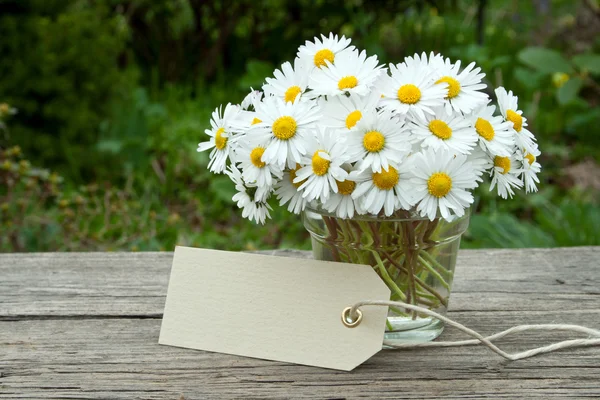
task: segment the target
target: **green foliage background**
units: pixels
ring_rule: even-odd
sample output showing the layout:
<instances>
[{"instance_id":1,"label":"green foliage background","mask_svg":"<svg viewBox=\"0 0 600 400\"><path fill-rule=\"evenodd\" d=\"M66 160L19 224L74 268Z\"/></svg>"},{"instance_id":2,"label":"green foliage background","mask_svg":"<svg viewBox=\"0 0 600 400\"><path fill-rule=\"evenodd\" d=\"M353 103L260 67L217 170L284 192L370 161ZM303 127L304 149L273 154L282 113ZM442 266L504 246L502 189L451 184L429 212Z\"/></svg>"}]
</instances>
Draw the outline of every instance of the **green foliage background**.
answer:
<instances>
[{"instance_id":1,"label":"green foliage background","mask_svg":"<svg viewBox=\"0 0 600 400\"><path fill-rule=\"evenodd\" d=\"M492 86L504 85L516 92L543 153L540 193L503 202L483 187L478 191L476 210L464 242L465 247L534 247L600 244L598 196L600 189L600 106L600 8L597 1L544 0L416 1L317 0L215 1L179 0L0 0L0 159L0 251L113 250L171 250L175 244L227 249L246 249L284 247L310 248L299 218L276 206L272 220L262 227L243 220L231 200L233 188L227 178L206 171L207 155L196 153L197 142L206 140L205 132L211 111L221 103L240 101L251 86L257 88L283 61L292 60L299 45L316 35L332 31L352 37L354 44L380 56L382 62L400 62L406 54L435 51L465 62L476 61L487 74L486 81Z\"/></svg>"}]
</instances>

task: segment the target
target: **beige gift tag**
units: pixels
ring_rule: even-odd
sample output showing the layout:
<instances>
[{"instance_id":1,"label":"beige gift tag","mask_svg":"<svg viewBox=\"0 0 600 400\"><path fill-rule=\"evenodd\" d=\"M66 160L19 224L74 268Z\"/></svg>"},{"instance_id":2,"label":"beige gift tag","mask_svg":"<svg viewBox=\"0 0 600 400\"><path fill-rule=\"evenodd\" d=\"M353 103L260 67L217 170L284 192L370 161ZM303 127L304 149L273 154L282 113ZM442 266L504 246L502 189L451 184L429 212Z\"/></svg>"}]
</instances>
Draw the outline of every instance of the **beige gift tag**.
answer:
<instances>
[{"instance_id":1,"label":"beige gift tag","mask_svg":"<svg viewBox=\"0 0 600 400\"><path fill-rule=\"evenodd\" d=\"M344 370L351 370L381 350L387 311L386 307L368 307L364 309L362 322L356 328L347 328L341 321L342 310L361 300L388 300L391 293L370 266L181 247L176 247L159 340L160 344Z\"/></svg>"}]
</instances>

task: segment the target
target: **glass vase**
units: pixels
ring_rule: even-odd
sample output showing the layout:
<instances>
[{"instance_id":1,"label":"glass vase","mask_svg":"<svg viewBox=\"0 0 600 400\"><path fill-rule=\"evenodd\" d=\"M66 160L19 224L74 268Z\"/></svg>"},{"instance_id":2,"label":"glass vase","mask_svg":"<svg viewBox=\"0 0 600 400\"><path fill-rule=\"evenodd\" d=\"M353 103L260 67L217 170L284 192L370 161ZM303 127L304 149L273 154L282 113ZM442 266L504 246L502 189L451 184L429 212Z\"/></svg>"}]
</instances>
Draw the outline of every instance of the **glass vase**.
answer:
<instances>
[{"instance_id":1,"label":"glass vase","mask_svg":"<svg viewBox=\"0 0 600 400\"><path fill-rule=\"evenodd\" d=\"M400 211L389 217L357 216L351 219L343 219L321 210L307 208L303 214L303 222L311 236L314 259L371 265L390 290L392 301L401 301L427 308L444 315L447 310L453 279L455 265L461 237L469 224L469 209L464 215L449 222L439 217L431 221L408 211ZM389 307L384 342L388 345L431 341L440 335L444 327L443 321L401 308Z\"/></svg>"}]
</instances>

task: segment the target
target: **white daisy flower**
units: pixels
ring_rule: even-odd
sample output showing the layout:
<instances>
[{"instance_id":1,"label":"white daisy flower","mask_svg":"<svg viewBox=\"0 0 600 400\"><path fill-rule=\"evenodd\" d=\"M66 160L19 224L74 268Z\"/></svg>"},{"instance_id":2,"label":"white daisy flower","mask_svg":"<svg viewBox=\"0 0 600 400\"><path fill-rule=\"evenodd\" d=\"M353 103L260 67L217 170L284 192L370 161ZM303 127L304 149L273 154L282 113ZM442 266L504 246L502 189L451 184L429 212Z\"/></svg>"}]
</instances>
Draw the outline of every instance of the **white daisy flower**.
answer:
<instances>
[{"instance_id":1,"label":"white daisy flower","mask_svg":"<svg viewBox=\"0 0 600 400\"><path fill-rule=\"evenodd\" d=\"M517 158L521 165L522 172L521 179L524 185L526 193L533 192L537 192L537 185L540 182L537 174L539 174L541 170L541 165L537 161L537 157L539 157L541 153L536 147L533 152L521 151L517 152Z\"/></svg>"},{"instance_id":2,"label":"white daisy flower","mask_svg":"<svg viewBox=\"0 0 600 400\"><path fill-rule=\"evenodd\" d=\"M248 130L254 125L261 122L256 116L256 112L250 111L241 110L231 124L231 129L235 134L231 142L232 143L234 150L236 142L241 141L245 136Z\"/></svg>"},{"instance_id":3,"label":"white daisy flower","mask_svg":"<svg viewBox=\"0 0 600 400\"><path fill-rule=\"evenodd\" d=\"M280 98L287 102L299 101L306 90L308 85L308 73L309 67L300 58L295 58L293 68L291 63L286 62L281 66L281 70L277 69L274 72L274 78L266 78L266 83L263 87L264 94L275 96Z\"/></svg>"},{"instance_id":4,"label":"white daisy flower","mask_svg":"<svg viewBox=\"0 0 600 400\"><path fill-rule=\"evenodd\" d=\"M414 118L409 128L412 132L411 141L418 143L425 148L430 147L434 149L444 148L454 152L465 154L470 153L477 143L478 139L478 135L470 122L461 115L457 113L447 114L442 107L434 108L434 115L426 114L424 119L418 118Z\"/></svg>"},{"instance_id":5,"label":"white daisy flower","mask_svg":"<svg viewBox=\"0 0 600 400\"><path fill-rule=\"evenodd\" d=\"M352 194L356 187L356 182L347 179L344 181L336 181L338 188L338 192L332 194L323 205L323 208L329 212L336 213L337 217L345 219L353 218L355 214L364 214L365 212L361 206L361 200L352 198Z\"/></svg>"},{"instance_id":6,"label":"white daisy flower","mask_svg":"<svg viewBox=\"0 0 600 400\"><path fill-rule=\"evenodd\" d=\"M409 133L405 126L404 121L400 118L395 117L391 112L387 111L379 113L374 110L363 115L354 128L346 135L349 150L350 162L358 161L357 169L362 170L369 168L374 172L381 172L382 168L386 170L391 163L398 164L402 162L404 157L411 151L411 146L409 142Z\"/></svg>"},{"instance_id":7,"label":"white daisy flower","mask_svg":"<svg viewBox=\"0 0 600 400\"><path fill-rule=\"evenodd\" d=\"M389 64L391 76L385 76L381 80L381 88L383 96L379 104L387 109L403 114L410 113L423 119L425 113L434 114L433 108L444 105L448 85L445 83L435 84L433 78L433 73L428 64L427 57L424 53L420 58L417 53L414 57L406 57L404 62L396 65Z\"/></svg>"},{"instance_id":8,"label":"white daisy flower","mask_svg":"<svg viewBox=\"0 0 600 400\"><path fill-rule=\"evenodd\" d=\"M473 168L473 172L477 177L477 182L483 182L482 175L483 177L484 172L488 170L493 167L493 163L492 159L488 153L484 151L481 147L475 147L471 153L467 155L467 161L471 164Z\"/></svg>"},{"instance_id":9,"label":"white daisy flower","mask_svg":"<svg viewBox=\"0 0 600 400\"><path fill-rule=\"evenodd\" d=\"M310 95L315 97L323 95L332 96L342 95L347 93L356 94L363 96L368 94L375 84L382 73L382 66L378 66L378 57L374 55L368 58L365 51L359 53L358 50L342 52L337 57L335 65L331 64L327 61L328 68L317 69L310 74L309 85L312 90Z\"/></svg>"},{"instance_id":10,"label":"white daisy flower","mask_svg":"<svg viewBox=\"0 0 600 400\"><path fill-rule=\"evenodd\" d=\"M297 189L303 191L303 195L308 201L317 200L325 201L329 196L330 192L337 193L338 188L335 180L344 181L348 174L341 166L345 163L348 157L345 142L339 139L339 133L329 130L323 133L320 129L316 129L316 135L313 139L309 141L307 148L308 154L312 158L305 158L302 163L303 167L297 171L294 183L304 182Z\"/></svg>"},{"instance_id":11,"label":"white daisy flower","mask_svg":"<svg viewBox=\"0 0 600 400\"><path fill-rule=\"evenodd\" d=\"M225 173L231 179L235 186L235 189L239 192L231 199L237 203L239 208L243 208L247 204L252 201L259 202L264 202L269 196L269 189L258 188L255 183L248 183L244 181L242 173L235 165L230 165Z\"/></svg>"},{"instance_id":12,"label":"white daisy flower","mask_svg":"<svg viewBox=\"0 0 600 400\"><path fill-rule=\"evenodd\" d=\"M273 186L275 182L274 178L281 179L283 171L277 164L266 163L262 161L262 157L266 149L264 144L257 143L251 140L238 141L233 159L237 165L241 168L244 181L247 182L256 183L258 187L269 187Z\"/></svg>"},{"instance_id":13,"label":"white daisy flower","mask_svg":"<svg viewBox=\"0 0 600 400\"><path fill-rule=\"evenodd\" d=\"M256 103L262 101L263 96L263 92L259 90L255 90L251 88L251 92L244 98L240 106L243 110L248 111L254 111L256 108Z\"/></svg>"},{"instance_id":14,"label":"white daisy flower","mask_svg":"<svg viewBox=\"0 0 600 400\"><path fill-rule=\"evenodd\" d=\"M436 150L428 149L415 155L412 172L414 176L411 181L416 202L418 202L417 211L422 216L434 220L438 214L438 209L442 218L449 220L454 215L460 217L474 200L472 193L467 190L477 187L477 177L473 171L473 167L467 160L466 155L460 154L456 155L445 149Z\"/></svg>"},{"instance_id":15,"label":"white daisy flower","mask_svg":"<svg viewBox=\"0 0 600 400\"><path fill-rule=\"evenodd\" d=\"M231 146L230 139L234 133L233 122L236 118L240 110L239 106L228 103L223 113L222 107L219 107L213 111L211 121L210 119L211 128L205 130L205 133L211 137L209 141L199 143L197 151L200 152L213 148L209 155L210 159L208 166L210 171L216 173L222 173L225 169L231 153Z\"/></svg>"},{"instance_id":16,"label":"white daisy flower","mask_svg":"<svg viewBox=\"0 0 600 400\"><path fill-rule=\"evenodd\" d=\"M483 106L466 116L471 122L476 132L479 136L479 143L481 148L493 155L509 156L512 152L514 145L514 139L513 130L510 122L505 122L501 116L494 116L495 106Z\"/></svg>"},{"instance_id":17,"label":"white daisy flower","mask_svg":"<svg viewBox=\"0 0 600 400\"><path fill-rule=\"evenodd\" d=\"M249 129L247 134L250 135L258 141L266 143L266 148L261 161L270 164L277 164L282 168L287 164L288 168L292 168L301 161L302 156L306 153L305 145L308 138L312 137L312 130L320 117L319 110L314 101L286 103L280 98L270 97L257 104L256 117L259 121Z\"/></svg>"},{"instance_id":18,"label":"white daisy flower","mask_svg":"<svg viewBox=\"0 0 600 400\"><path fill-rule=\"evenodd\" d=\"M351 173L348 178L357 182L357 186L354 190L351 195L354 200L360 201L360 207L367 212L376 216L383 210L385 216L390 216L398 209L410 210L414 204L412 194L413 186L410 182L412 165L408 159L398 166L390 164L387 169L383 169L379 172L374 172L367 170L360 172Z\"/></svg>"},{"instance_id":19,"label":"white daisy flower","mask_svg":"<svg viewBox=\"0 0 600 400\"><path fill-rule=\"evenodd\" d=\"M317 68L327 67L326 61L334 65L336 65L336 56L345 50L353 50L355 46L350 46L351 39L346 39L344 35L338 39L338 35L334 35L330 33L328 38L321 34L321 39L315 37L313 42L306 41L304 45L300 46L297 56L308 65L311 65Z\"/></svg>"},{"instance_id":20,"label":"white daisy flower","mask_svg":"<svg viewBox=\"0 0 600 400\"><path fill-rule=\"evenodd\" d=\"M226 173L234 183L237 192L231 199L236 202L237 206L242 209L242 216L252 221L253 220L257 223L264 224L266 218L271 218L269 211L273 209L268 205L267 200L270 195L270 191L263 188L259 188L252 184L247 184L243 179L242 173L234 166L230 166L229 169Z\"/></svg>"},{"instance_id":21,"label":"white daisy flower","mask_svg":"<svg viewBox=\"0 0 600 400\"><path fill-rule=\"evenodd\" d=\"M267 218L271 218L269 210L273 210L268 203L264 202L252 202L242 208L242 217L260 224L264 225Z\"/></svg>"},{"instance_id":22,"label":"white daisy flower","mask_svg":"<svg viewBox=\"0 0 600 400\"><path fill-rule=\"evenodd\" d=\"M298 214L305 209L308 202L305 197L302 196L303 192L297 189L306 181L294 182L297 172L302 166L298 163L295 168L284 172L282 179L275 184L275 193L279 201L279 205L282 206L288 203L288 211Z\"/></svg>"},{"instance_id":23,"label":"white daisy flower","mask_svg":"<svg viewBox=\"0 0 600 400\"><path fill-rule=\"evenodd\" d=\"M497 185L497 191L500 196L505 199L514 195L514 189L518 189L522 187L523 183L519 178L522 172L516 159L516 155L511 153L511 156L495 156L493 160L494 168L490 171L490 175L492 178L490 189L491 192Z\"/></svg>"},{"instance_id":24,"label":"white daisy flower","mask_svg":"<svg viewBox=\"0 0 600 400\"><path fill-rule=\"evenodd\" d=\"M529 152L535 151L535 137L527 128L527 119L522 116L522 111L518 109L518 97L514 95L512 91L507 92L504 87L498 87L495 90L500 111L505 120L510 122L516 133L515 135L515 142L519 148L524 148Z\"/></svg>"},{"instance_id":25,"label":"white daisy flower","mask_svg":"<svg viewBox=\"0 0 600 400\"><path fill-rule=\"evenodd\" d=\"M441 69L445 67L446 63L446 59L442 54L431 51L429 55L428 65L430 69L431 70L435 72L436 71Z\"/></svg>"},{"instance_id":26,"label":"white daisy flower","mask_svg":"<svg viewBox=\"0 0 600 400\"><path fill-rule=\"evenodd\" d=\"M488 103L489 99L486 93L479 91L485 89L487 85L481 82L485 75L479 67L475 68L475 62L471 63L460 72L461 61L459 60L453 65L448 57L440 65L438 57L435 62L431 64L435 71L435 83L439 84L444 82L448 85L447 89L445 107L447 113L451 115L453 111L466 114L471 112L476 108Z\"/></svg>"},{"instance_id":27,"label":"white daisy flower","mask_svg":"<svg viewBox=\"0 0 600 400\"><path fill-rule=\"evenodd\" d=\"M341 131L353 129L364 113L371 113L375 111L380 96L377 92L373 92L369 95L365 96L352 95L348 96L334 96L320 102L323 112L323 118L321 122L324 126L335 128Z\"/></svg>"},{"instance_id":28,"label":"white daisy flower","mask_svg":"<svg viewBox=\"0 0 600 400\"><path fill-rule=\"evenodd\" d=\"M336 180L337 189L337 193L331 193L330 196L323 205L324 209L331 213L335 212L338 217L344 219L349 218L353 218L355 214L364 214L365 212L361 206L361 199L355 199L351 197L356 187L356 183L348 177L343 181ZM350 164L347 164L342 167L347 171L351 170Z\"/></svg>"}]
</instances>

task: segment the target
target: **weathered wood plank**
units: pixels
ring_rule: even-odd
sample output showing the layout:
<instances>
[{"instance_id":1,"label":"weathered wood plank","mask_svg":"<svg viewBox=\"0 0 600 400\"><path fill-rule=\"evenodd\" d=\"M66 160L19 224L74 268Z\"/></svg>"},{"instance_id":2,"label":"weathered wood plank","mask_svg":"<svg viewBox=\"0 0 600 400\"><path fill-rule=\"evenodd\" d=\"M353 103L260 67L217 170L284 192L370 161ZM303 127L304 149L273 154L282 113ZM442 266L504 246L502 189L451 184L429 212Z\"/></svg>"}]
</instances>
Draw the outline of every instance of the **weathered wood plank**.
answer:
<instances>
[{"instance_id":1,"label":"weathered wood plank","mask_svg":"<svg viewBox=\"0 0 600 400\"><path fill-rule=\"evenodd\" d=\"M172 253L65 253L59 254L18 254L0 255L0 398L143 399L263 398L454 398L470 397L537 398L600 398L600 349L575 349L510 363L480 347L394 351L383 351L351 373L161 346L157 345ZM491 333L520 323L566 322L600 328L600 248L489 250L460 252L449 316L483 333ZM548 336L531 333L500 342L505 349L513 351L546 344ZM463 338L458 332L449 329L442 337L446 341Z\"/></svg>"},{"instance_id":2,"label":"weathered wood plank","mask_svg":"<svg viewBox=\"0 0 600 400\"><path fill-rule=\"evenodd\" d=\"M42 253L38 254L14 254L0 255L0 319L14 319L23 316L79 316L115 316L158 317L162 315L173 253ZM493 250L460 251L451 303L452 310L484 309L537 310L568 308L576 303L579 308L598 308L598 296L600 292L600 246L562 249ZM296 252L291 255L309 256L310 252ZM481 302L483 292L487 301Z\"/></svg>"},{"instance_id":3,"label":"weathered wood plank","mask_svg":"<svg viewBox=\"0 0 600 400\"><path fill-rule=\"evenodd\" d=\"M0 364L0 398L17 398L26 392L25 398L131 398L136 396L144 398L175 398L182 393L186 399L228 396L247 398L253 393L259 397L357 397L370 395L378 398L404 396L412 398L434 397L449 394L460 396L501 393L506 397L568 397L575 388L579 395L600 396L598 352L581 349L510 363L482 348L405 351L383 351L353 372L349 373L157 345L160 319L99 319L94 320L46 320L1 322L5 329L0 334L2 353ZM479 329L486 330L484 316L468 314L455 317ZM523 335L519 346L530 346L540 342L537 335ZM574 315L566 319L571 322L581 319L589 320L599 314L587 312ZM508 313L493 323L498 324L512 316ZM447 332L446 339L457 338L457 333ZM562 313L556 312L547 318L562 318ZM527 322L527 317L520 317L514 322ZM514 344L506 343L508 347L515 348Z\"/></svg>"}]
</instances>

